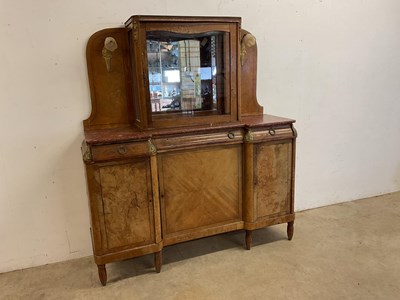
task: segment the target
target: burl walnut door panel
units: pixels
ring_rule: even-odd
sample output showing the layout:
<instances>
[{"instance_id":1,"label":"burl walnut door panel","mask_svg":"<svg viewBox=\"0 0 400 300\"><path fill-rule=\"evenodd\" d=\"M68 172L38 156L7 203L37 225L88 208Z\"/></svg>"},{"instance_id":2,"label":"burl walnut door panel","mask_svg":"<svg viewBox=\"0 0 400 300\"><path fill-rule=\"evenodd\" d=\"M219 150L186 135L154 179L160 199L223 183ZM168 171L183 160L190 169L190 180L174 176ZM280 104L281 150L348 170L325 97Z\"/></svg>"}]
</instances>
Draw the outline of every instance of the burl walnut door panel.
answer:
<instances>
[{"instance_id":1,"label":"burl walnut door panel","mask_svg":"<svg viewBox=\"0 0 400 300\"><path fill-rule=\"evenodd\" d=\"M188 151L172 152L159 156L160 182L162 213L163 235L167 236L171 234L215 226L215 224L222 224L241 219L242 207L242 154L241 145L232 145L234 146L211 147Z\"/></svg>"},{"instance_id":2,"label":"burl walnut door panel","mask_svg":"<svg viewBox=\"0 0 400 300\"><path fill-rule=\"evenodd\" d=\"M292 141L287 142L265 143L255 144L254 180L255 179L254 191L256 215L256 219L271 216L278 216L290 213L291 193L292 155Z\"/></svg>"},{"instance_id":3,"label":"burl walnut door panel","mask_svg":"<svg viewBox=\"0 0 400 300\"><path fill-rule=\"evenodd\" d=\"M105 166L100 167L99 172L101 185L102 203L103 214L100 214L100 218L102 230L103 248L108 249L127 248L154 243L154 226L152 202L152 195L149 159L122 164Z\"/></svg>"}]
</instances>

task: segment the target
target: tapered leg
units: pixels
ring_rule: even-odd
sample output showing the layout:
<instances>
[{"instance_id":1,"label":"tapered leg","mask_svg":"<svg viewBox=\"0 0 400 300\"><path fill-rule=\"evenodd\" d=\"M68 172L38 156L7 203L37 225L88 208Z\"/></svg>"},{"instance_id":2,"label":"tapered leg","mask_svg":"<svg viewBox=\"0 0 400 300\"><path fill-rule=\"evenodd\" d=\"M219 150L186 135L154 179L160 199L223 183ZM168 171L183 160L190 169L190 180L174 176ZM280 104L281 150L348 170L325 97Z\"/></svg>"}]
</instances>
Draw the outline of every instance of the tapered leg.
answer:
<instances>
[{"instance_id":1,"label":"tapered leg","mask_svg":"<svg viewBox=\"0 0 400 300\"><path fill-rule=\"evenodd\" d=\"M294 231L294 221L290 221L292 222L288 222L287 226L287 230L288 240L292 240L293 235Z\"/></svg>"},{"instance_id":2,"label":"tapered leg","mask_svg":"<svg viewBox=\"0 0 400 300\"><path fill-rule=\"evenodd\" d=\"M105 286L107 282L107 275L106 268L104 264L100 265L97 265L98 269L99 278L103 286Z\"/></svg>"},{"instance_id":3,"label":"tapered leg","mask_svg":"<svg viewBox=\"0 0 400 300\"><path fill-rule=\"evenodd\" d=\"M155 268L157 273L160 273L162 264L162 251L161 251L154 253L154 262Z\"/></svg>"},{"instance_id":4,"label":"tapered leg","mask_svg":"<svg viewBox=\"0 0 400 300\"><path fill-rule=\"evenodd\" d=\"M246 230L246 249L249 250L251 249L252 241L252 231L250 230Z\"/></svg>"}]
</instances>

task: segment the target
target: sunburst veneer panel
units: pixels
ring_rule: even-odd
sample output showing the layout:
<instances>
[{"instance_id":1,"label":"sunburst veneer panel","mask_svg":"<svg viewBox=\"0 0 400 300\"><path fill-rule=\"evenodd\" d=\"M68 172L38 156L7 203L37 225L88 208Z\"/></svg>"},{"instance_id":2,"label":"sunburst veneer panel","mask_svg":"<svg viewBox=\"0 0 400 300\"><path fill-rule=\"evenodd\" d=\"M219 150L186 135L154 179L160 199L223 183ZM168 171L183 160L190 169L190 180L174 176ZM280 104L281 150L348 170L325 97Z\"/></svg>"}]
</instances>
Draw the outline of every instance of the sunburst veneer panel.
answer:
<instances>
[{"instance_id":1,"label":"sunburst veneer panel","mask_svg":"<svg viewBox=\"0 0 400 300\"><path fill-rule=\"evenodd\" d=\"M219 148L207 148L195 151L168 153L160 157L160 165L162 169L161 188L161 197L163 208L163 234L169 234L219 223L230 222L241 218L242 155L241 145Z\"/></svg>"}]
</instances>

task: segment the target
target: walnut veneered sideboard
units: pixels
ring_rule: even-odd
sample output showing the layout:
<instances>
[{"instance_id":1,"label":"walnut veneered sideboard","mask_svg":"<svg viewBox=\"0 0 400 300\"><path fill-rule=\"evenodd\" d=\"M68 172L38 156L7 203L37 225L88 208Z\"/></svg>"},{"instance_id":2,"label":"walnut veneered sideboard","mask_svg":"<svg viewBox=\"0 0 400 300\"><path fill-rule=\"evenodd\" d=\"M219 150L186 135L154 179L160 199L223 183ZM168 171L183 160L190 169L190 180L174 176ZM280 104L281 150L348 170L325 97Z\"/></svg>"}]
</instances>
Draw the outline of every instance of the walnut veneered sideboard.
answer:
<instances>
[{"instance_id":1,"label":"walnut veneered sideboard","mask_svg":"<svg viewBox=\"0 0 400 300\"><path fill-rule=\"evenodd\" d=\"M84 121L85 138L82 149L86 170L91 218L91 231L94 255L101 283L105 286L107 279L105 265L115 261L154 253L156 271L160 272L163 247L181 242L241 229L246 230L246 247L250 250L253 230L276 224L287 223L288 239L292 239L294 219L294 179L296 131L293 126L294 120L264 114L256 98L257 47L255 38L241 27L241 19L234 17L133 16L126 22L125 27L106 29L95 33L89 40L87 47L87 58L92 107L91 117Z\"/></svg>"}]
</instances>

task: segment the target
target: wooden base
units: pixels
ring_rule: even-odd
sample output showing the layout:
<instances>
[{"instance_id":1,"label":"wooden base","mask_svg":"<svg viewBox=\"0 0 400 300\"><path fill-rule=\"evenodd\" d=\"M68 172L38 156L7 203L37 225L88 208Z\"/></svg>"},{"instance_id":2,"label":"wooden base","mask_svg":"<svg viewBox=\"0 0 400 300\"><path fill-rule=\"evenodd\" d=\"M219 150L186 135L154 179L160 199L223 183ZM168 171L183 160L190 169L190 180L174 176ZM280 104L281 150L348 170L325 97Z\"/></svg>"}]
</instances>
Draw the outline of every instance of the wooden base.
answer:
<instances>
[{"instance_id":1,"label":"wooden base","mask_svg":"<svg viewBox=\"0 0 400 300\"><path fill-rule=\"evenodd\" d=\"M246 249L249 250L251 249L252 241L252 231L250 230L246 230L246 239L245 237L246 243Z\"/></svg>"},{"instance_id":2,"label":"wooden base","mask_svg":"<svg viewBox=\"0 0 400 300\"><path fill-rule=\"evenodd\" d=\"M154 262L155 268L157 273L160 273L162 264L162 251L161 251L154 253Z\"/></svg>"},{"instance_id":3,"label":"wooden base","mask_svg":"<svg viewBox=\"0 0 400 300\"><path fill-rule=\"evenodd\" d=\"M287 232L288 240L292 240L293 235L294 231L294 221L290 221L292 222L288 222L287 225Z\"/></svg>"},{"instance_id":4,"label":"wooden base","mask_svg":"<svg viewBox=\"0 0 400 300\"><path fill-rule=\"evenodd\" d=\"M104 264L100 265L97 265L98 269L98 272L99 278L103 286L105 286L107 282L107 273L106 268Z\"/></svg>"}]
</instances>

